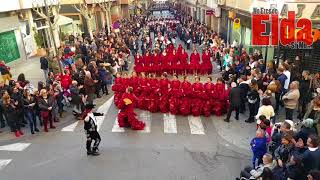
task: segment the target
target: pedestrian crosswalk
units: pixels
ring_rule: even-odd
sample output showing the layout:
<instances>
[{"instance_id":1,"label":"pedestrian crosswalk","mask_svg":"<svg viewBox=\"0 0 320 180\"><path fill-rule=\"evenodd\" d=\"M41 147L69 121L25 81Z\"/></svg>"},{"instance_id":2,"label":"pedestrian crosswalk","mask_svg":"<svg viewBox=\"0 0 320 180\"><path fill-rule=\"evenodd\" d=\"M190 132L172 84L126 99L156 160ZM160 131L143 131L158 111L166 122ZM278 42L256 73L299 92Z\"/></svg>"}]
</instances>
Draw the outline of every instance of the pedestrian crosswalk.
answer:
<instances>
[{"instance_id":1,"label":"pedestrian crosswalk","mask_svg":"<svg viewBox=\"0 0 320 180\"><path fill-rule=\"evenodd\" d=\"M0 151L19 152L24 151L26 149L32 144L30 143L12 143L14 144L9 144L0 146ZM14 160L10 159L0 159L0 171L4 169L7 166Z\"/></svg>"},{"instance_id":2,"label":"pedestrian crosswalk","mask_svg":"<svg viewBox=\"0 0 320 180\"><path fill-rule=\"evenodd\" d=\"M98 126L98 131L117 133L135 132L136 133L151 133L153 129L154 131L160 128L164 128L161 131L165 134L176 134L188 132L192 135L204 135L206 134L204 125L203 124L204 117L184 116L175 115L168 113L152 113L148 111L138 110L140 109L135 109L136 114L138 119L146 123L145 129L140 131L133 131L128 128L119 127L117 116L120 110L114 111L116 109L113 103L113 96L108 101L98 108L97 112L104 113L104 116L97 116L96 118ZM75 129L83 129L83 124L80 120L73 123L62 128L61 131L67 132L71 132L78 131ZM179 118L179 123L176 122ZM185 128L189 128L186 131Z\"/></svg>"}]
</instances>

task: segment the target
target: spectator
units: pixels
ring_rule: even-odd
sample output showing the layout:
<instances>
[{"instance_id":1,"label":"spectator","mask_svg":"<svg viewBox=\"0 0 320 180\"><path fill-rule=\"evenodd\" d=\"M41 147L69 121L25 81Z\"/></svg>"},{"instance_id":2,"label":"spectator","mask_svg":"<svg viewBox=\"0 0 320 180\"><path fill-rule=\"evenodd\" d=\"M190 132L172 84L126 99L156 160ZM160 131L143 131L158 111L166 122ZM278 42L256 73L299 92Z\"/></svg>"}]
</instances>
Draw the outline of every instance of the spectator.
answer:
<instances>
[{"instance_id":1,"label":"spectator","mask_svg":"<svg viewBox=\"0 0 320 180\"><path fill-rule=\"evenodd\" d=\"M260 106L258 112L256 116L256 120L257 119L262 115L263 115L267 118L265 119L271 120L271 118L275 116L275 113L273 108L271 104L271 100L268 98L263 98L262 101L262 106Z\"/></svg>"},{"instance_id":2,"label":"spectator","mask_svg":"<svg viewBox=\"0 0 320 180\"><path fill-rule=\"evenodd\" d=\"M316 130L319 135L320 131L320 96L317 96L309 105L305 114L304 115L303 119L309 119L307 118L313 119L316 125Z\"/></svg>"},{"instance_id":3,"label":"spectator","mask_svg":"<svg viewBox=\"0 0 320 180\"><path fill-rule=\"evenodd\" d=\"M35 109L34 108L36 104L36 100L35 99L29 91L28 89L25 89L23 93L23 97L24 111L24 116L27 120L29 123L31 134L33 134L36 132L34 131L39 132L39 129L37 127L36 118L34 113Z\"/></svg>"},{"instance_id":4,"label":"spectator","mask_svg":"<svg viewBox=\"0 0 320 180\"><path fill-rule=\"evenodd\" d=\"M300 157L296 156L292 156L291 155L290 160L285 169L285 177L289 179L290 180L301 180L305 179L305 173L302 166L302 161Z\"/></svg>"},{"instance_id":5,"label":"spectator","mask_svg":"<svg viewBox=\"0 0 320 180\"><path fill-rule=\"evenodd\" d=\"M311 170L320 170L320 156L319 141L319 137L315 135L310 135L307 141L307 144L308 148L304 153L302 157L302 161L306 172L309 172Z\"/></svg>"},{"instance_id":6,"label":"spectator","mask_svg":"<svg viewBox=\"0 0 320 180\"><path fill-rule=\"evenodd\" d=\"M239 109L241 105L241 99L239 98L241 95L241 89L238 87L237 86L235 82L232 82L231 85L232 88L229 96L230 104L229 110L228 110L226 119L223 120L226 122L230 122L231 113L235 110L236 112L235 120L239 120Z\"/></svg>"},{"instance_id":7,"label":"spectator","mask_svg":"<svg viewBox=\"0 0 320 180\"><path fill-rule=\"evenodd\" d=\"M256 162L258 165L262 163L262 159L263 155L267 152L267 139L263 130L259 129L256 132L256 137L252 139L250 145L251 145L251 149L253 153L252 163L254 169L256 166Z\"/></svg>"},{"instance_id":8,"label":"spectator","mask_svg":"<svg viewBox=\"0 0 320 180\"><path fill-rule=\"evenodd\" d=\"M308 174L307 178L309 179L307 180L320 180L320 171L318 170L311 170Z\"/></svg>"},{"instance_id":9,"label":"spectator","mask_svg":"<svg viewBox=\"0 0 320 180\"><path fill-rule=\"evenodd\" d=\"M21 72L18 76L17 81L22 88L24 88L26 84L26 82L25 75L22 73Z\"/></svg>"},{"instance_id":10,"label":"spectator","mask_svg":"<svg viewBox=\"0 0 320 180\"><path fill-rule=\"evenodd\" d=\"M248 100L249 110L250 111L249 118L244 122L250 123L255 122L255 119L254 119L258 111L259 106L260 102L260 99L258 91L258 85L256 80L251 80L250 88L251 88L249 92L248 93L248 97L247 95Z\"/></svg>"},{"instance_id":11,"label":"spectator","mask_svg":"<svg viewBox=\"0 0 320 180\"><path fill-rule=\"evenodd\" d=\"M263 173L265 168L269 168L271 170L275 168L276 164L271 154L266 153L266 154L263 155L263 164L262 164L258 166L254 169L250 167L246 167L245 169L241 171L240 176L240 178L254 179L258 179ZM240 180L239 177L238 179Z\"/></svg>"},{"instance_id":12,"label":"spectator","mask_svg":"<svg viewBox=\"0 0 320 180\"><path fill-rule=\"evenodd\" d=\"M49 69L49 65L46 55L48 54L44 54L41 58L40 56L40 67L42 70L44 74L45 80L49 79L48 78Z\"/></svg>"},{"instance_id":13,"label":"spectator","mask_svg":"<svg viewBox=\"0 0 320 180\"><path fill-rule=\"evenodd\" d=\"M292 141L293 137L289 134L288 135L287 133L283 135L281 139L281 144L275 151L275 157L279 167L284 168L286 164L287 163L289 162L291 153L292 153L294 147Z\"/></svg>"},{"instance_id":14,"label":"spectator","mask_svg":"<svg viewBox=\"0 0 320 180\"><path fill-rule=\"evenodd\" d=\"M300 94L299 103L299 109L298 107L299 112L298 119L302 120L303 117L306 112L308 103L311 101L312 94L311 93L311 81L309 75L309 71L303 71L302 74L302 78L299 83L299 90Z\"/></svg>"},{"instance_id":15,"label":"spectator","mask_svg":"<svg viewBox=\"0 0 320 180\"><path fill-rule=\"evenodd\" d=\"M41 97L40 98L38 104L39 102L39 107L41 111L41 118L43 119L44 125L44 131L47 132L48 132L48 123L50 123L50 127L51 129L55 129L55 126L53 124L52 114L53 104L54 103L52 97L49 96L47 90L45 89L41 89L40 94Z\"/></svg>"},{"instance_id":16,"label":"spectator","mask_svg":"<svg viewBox=\"0 0 320 180\"><path fill-rule=\"evenodd\" d=\"M93 103L94 95L95 91L96 93L95 83L99 81L98 80L94 80L92 79L91 74L89 71L84 72L86 73L85 79L84 81L84 85L85 95L86 93L88 103L91 104Z\"/></svg>"},{"instance_id":17,"label":"spectator","mask_svg":"<svg viewBox=\"0 0 320 180\"><path fill-rule=\"evenodd\" d=\"M4 61L0 61L0 69L2 80L5 84L11 80L12 76L10 72L10 67L6 66L5 62Z\"/></svg>"},{"instance_id":18,"label":"spectator","mask_svg":"<svg viewBox=\"0 0 320 180\"><path fill-rule=\"evenodd\" d=\"M290 84L290 91L289 91L284 95L282 99L283 99L285 106L286 115L286 119L291 120L293 120L293 115L294 111L297 107L300 95L299 88L299 82L295 81Z\"/></svg>"},{"instance_id":19,"label":"spectator","mask_svg":"<svg viewBox=\"0 0 320 180\"><path fill-rule=\"evenodd\" d=\"M301 138L302 139L304 144L307 144L307 140L310 135L316 134L316 131L314 127L314 121L311 119L306 119L302 121L302 123L300 131L297 133L296 138L297 139Z\"/></svg>"}]
</instances>

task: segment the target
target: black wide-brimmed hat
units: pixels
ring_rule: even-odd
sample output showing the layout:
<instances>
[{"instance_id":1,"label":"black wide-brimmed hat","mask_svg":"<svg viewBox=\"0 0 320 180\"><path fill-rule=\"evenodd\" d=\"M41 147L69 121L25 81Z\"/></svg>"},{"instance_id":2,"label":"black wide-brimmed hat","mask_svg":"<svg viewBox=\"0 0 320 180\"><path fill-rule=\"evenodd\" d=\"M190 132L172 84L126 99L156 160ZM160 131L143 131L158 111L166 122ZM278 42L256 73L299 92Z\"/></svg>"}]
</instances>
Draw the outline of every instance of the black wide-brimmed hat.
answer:
<instances>
[{"instance_id":1,"label":"black wide-brimmed hat","mask_svg":"<svg viewBox=\"0 0 320 180\"><path fill-rule=\"evenodd\" d=\"M96 106L95 105L90 103L91 104L86 104L85 107L85 109L92 109Z\"/></svg>"}]
</instances>

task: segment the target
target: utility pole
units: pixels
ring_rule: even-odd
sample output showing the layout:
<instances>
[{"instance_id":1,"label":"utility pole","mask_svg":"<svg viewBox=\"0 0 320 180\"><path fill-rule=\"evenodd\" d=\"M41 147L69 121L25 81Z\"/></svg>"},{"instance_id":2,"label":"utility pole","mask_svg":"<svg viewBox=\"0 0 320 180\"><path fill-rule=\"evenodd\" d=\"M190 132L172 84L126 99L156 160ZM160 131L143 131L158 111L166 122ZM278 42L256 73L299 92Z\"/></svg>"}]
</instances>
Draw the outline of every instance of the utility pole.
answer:
<instances>
[{"instance_id":1,"label":"utility pole","mask_svg":"<svg viewBox=\"0 0 320 180\"><path fill-rule=\"evenodd\" d=\"M52 55L57 56L58 56L59 68L61 74L63 74L62 66L60 62L60 58L58 53L58 49L56 44L55 37L53 31L52 24L50 18L50 16L48 8L47 0L44 0L45 10L47 17L46 15L46 19L49 25L49 31L53 41L54 49L54 54Z\"/></svg>"}]
</instances>

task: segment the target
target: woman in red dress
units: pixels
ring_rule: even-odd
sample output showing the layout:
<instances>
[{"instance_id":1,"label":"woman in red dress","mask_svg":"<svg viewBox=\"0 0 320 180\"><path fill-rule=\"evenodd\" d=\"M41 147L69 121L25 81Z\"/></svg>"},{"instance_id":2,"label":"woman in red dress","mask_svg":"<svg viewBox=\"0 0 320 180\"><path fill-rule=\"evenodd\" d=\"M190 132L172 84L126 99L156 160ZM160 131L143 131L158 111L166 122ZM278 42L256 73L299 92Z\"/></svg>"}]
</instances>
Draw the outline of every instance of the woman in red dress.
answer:
<instances>
[{"instance_id":1,"label":"woman in red dress","mask_svg":"<svg viewBox=\"0 0 320 180\"><path fill-rule=\"evenodd\" d=\"M134 70L138 73L142 72L143 68L143 58L138 51L137 54L135 58L135 65Z\"/></svg>"},{"instance_id":2,"label":"woman in red dress","mask_svg":"<svg viewBox=\"0 0 320 180\"><path fill-rule=\"evenodd\" d=\"M203 75L207 75L212 73L212 66L211 59L211 55L208 49L206 49L202 55L201 73Z\"/></svg>"},{"instance_id":3,"label":"woman in red dress","mask_svg":"<svg viewBox=\"0 0 320 180\"><path fill-rule=\"evenodd\" d=\"M149 104L148 110L153 113L154 113L158 112L159 106L158 108L159 98L159 88L160 88L158 79L157 79L155 74L153 74L152 73L151 78L149 82L150 86Z\"/></svg>"},{"instance_id":4,"label":"woman in red dress","mask_svg":"<svg viewBox=\"0 0 320 180\"><path fill-rule=\"evenodd\" d=\"M117 71L115 81L113 87L112 85L112 89L114 92L114 101L115 105L119 108L120 101L123 94L123 86L124 88L123 79L121 76L121 74L122 73L118 72Z\"/></svg>"},{"instance_id":5,"label":"woman in red dress","mask_svg":"<svg viewBox=\"0 0 320 180\"><path fill-rule=\"evenodd\" d=\"M150 87L149 84L148 78L146 78L145 73L141 73L141 76L139 80L139 88L138 86L140 94L140 95L138 99L138 108L143 110L147 110L148 106L149 106L148 104L149 88Z\"/></svg>"},{"instance_id":6,"label":"woman in red dress","mask_svg":"<svg viewBox=\"0 0 320 180\"><path fill-rule=\"evenodd\" d=\"M169 92L170 96L169 101L169 107L170 113L175 115L178 114L179 110L179 106L181 94L182 94L181 91L180 87L181 83L179 80L177 75L175 73L173 76L173 79L170 84L170 88Z\"/></svg>"},{"instance_id":7,"label":"woman in red dress","mask_svg":"<svg viewBox=\"0 0 320 180\"><path fill-rule=\"evenodd\" d=\"M160 57L161 55L159 54L159 50L157 49L155 49L152 56L153 72L160 76L161 72L161 61Z\"/></svg>"},{"instance_id":8,"label":"woman in red dress","mask_svg":"<svg viewBox=\"0 0 320 180\"><path fill-rule=\"evenodd\" d=\"M169 88L169 84L170 84L168 79L167 78L167 73L163 73L161 77L161 79L159 83L160 83L160 97L159 108L161 113L168 113L169 111L169 102L168 104L169 96L169 92L168 94Z\"/></svg>"},{"instance_id":9,"label":"woman in red dress","mask_svg":"<svg viewBox=\"0 0 320 180\"><path fill-rule=\"evenodd\" d=\"M174 48L171 54L170 54L168 58L169 58L170 65L169 72L171 74L175 74L178 66L177 67L178 61L178 56L175 49Z\"/></svg>"},{"instance_id":10,"label":"woman in red dress","mask_svg":"<svg viewBox=\"0 0 320 180\"><path fill-rule=\"evenodd\" d=\"M210 116L212 112L213 102L214 102L213 98L215 93L214 92L214 87L215 89L213 82L212 84L212 79L213 78L209 77L208 76L207 81L204 86L205 94L205 99L203 108L203 112L206 117L209 117Z\"/></svg>"},{"instance_id":11,"label":"woman in red dress","mask_svg":"<svg viewBox=\"0 0 320 180\"><path fill-rule=\"evenodd\" d=\"M120 110L119 114L118 115L118 121L119 127L130 127L134 130L143 130L145 126L145 123L141 121L140 121L136 118L136 114L134 111L134 103L137 99L137 97L135 97L133 93L133 89L130 87L128 87L122 97L119 104Z\"/></svg>"},{"instance_id":12,"label":"woman in red dress","mask_svg":"<svg viewBox=\"0 0 320 180\"><path fill-rule=\"evenodd\" d=\"M193 84L192 85L193 93L192 91L193 98L191 103L191 107L192 115L195 116L200 116L202 113L203 106L204 88L203 84L200 81L200 77L196 77L195 79L195 83Z\"/></svg>"},{"instance_id":13,"label":"woman in red dress","mask_svg":"<svg viewBox=\"0 0 320 180\"><path fill-rule=\"evenodd\" d=\"M182 51L183 48L181 44L180 43L177 50L177 54L180 55L181 55Z\"/></svg>"},{"instance_id":14,"label":"woman in red dress","mask_svg":"<svg viewBox=\"0 0 320 180\"><path fill-rule=\"evenodd\" d=\"M136 72L134 71L133 71L129 81L129 86L133 88L133 92L136 97L139 97L140 95L138 89L139 81L139 77L138 77ZM137 107L137 103L133 104L136 106L134 107Z\"/></svg>"},{"instance_id":15,"label":"woman in red dress","mask_svg":"<svg viewBox=\"0 0 320 180\"><path fill-rule=\"evenodd\" d=\"M216 83L215 86L214 100L213 105L213 111L216 116L221 116L223 113L223 109L225 106L224 98L223 96L225 87L225 83L224 85L222 78L218 78Z\"/></svg>"},{"instance_id":16,"label":"woman in red dress","mask_svg":"<svg viewBox=\"0 0 320 180\"><path fill-rule=\"evenodd\" d=\"M169 65L168 55L166 51L167 50L164 50L161 55L161 67L162 73L167 72L169 69L170 63Z\"/></svg>"},{"instance_id":17,"label":"woman in red dress","mask_svg":"<svg viewBox=\"0 0 320 180\"><path fill-rule=\"evenodd\" d=\"M191 55L190 58L189 73L197 75L199 73L200 63L200 55L197 51L196 48Z\"/></svg>"},{"instance_id":18,"label":"woman in red dress","mask_svg":"<svg viewBox=\"0 0 320 180\"><path fill-rule=\"evenodd\" d=\"M188 62L188 53L185 51L186 50L182 48L181 53L179 56L179 61L180 63L178 69L179 69L179 73L185 75L187 74Z\"/></svg>"},{"instance_id":19,"label":"woman in red dress","mask_svg":"<svg viewBox=\"0 0 320 180\"><path fill-rule=\"evenodd\" d=\"M144 54L143 63L143 67L144 71L142 71L148 73L152 70L150 65L151 63L151 56L149 50L147 50L145 56Z\"/></svg>"},{"instance_id":20,"label":"woman in red dress","mask_svg":"<svg viewBox=\"0 0 320 180\"><path fill-rule=\"evenodd\" d=\"M181 83L181 87L182 97L180 101L180 103L179 110L181 115L186 116L190 114L190 113L191 105L190 107L191 102L191 98L190 98L192 94L192 86L190 82L188 80L188 76L184 76L184 81Z\"/></svg>"}]
</instances>

